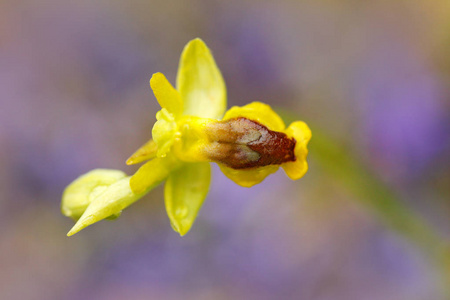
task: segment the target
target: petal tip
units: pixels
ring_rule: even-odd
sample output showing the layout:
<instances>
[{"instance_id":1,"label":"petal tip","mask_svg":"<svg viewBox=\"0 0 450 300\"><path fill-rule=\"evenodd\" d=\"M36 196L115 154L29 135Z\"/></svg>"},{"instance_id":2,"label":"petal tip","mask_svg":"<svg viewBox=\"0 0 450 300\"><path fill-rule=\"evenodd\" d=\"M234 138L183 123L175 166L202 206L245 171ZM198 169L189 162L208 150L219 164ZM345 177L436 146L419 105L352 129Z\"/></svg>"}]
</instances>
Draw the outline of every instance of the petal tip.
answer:
<instances>
[{"instance_id":1,"label":"petal tip","mask_svg":"<svg viewBox=\"0 0 450 300\"><path fill-rule=\"evenodd\" d=\"M186 48L190 46L198 46L207 47L206 44L201 38L198 37L193 39L187 43Z\"/></svg>"},{"instance_id":2,"label":"petal tip","mask_svg":"<svg viewBox=\"0 0 450 300\"><path fill-rule=\"evenodd\" d=\"M87 216L82 216L79 220L72 228L68 233L67 236L71 236L77 233L87 227L95 223L100 220L96 219L93 215L89 215Z\"/></svg>"},{"instance_id":3,"label":"petal tip","mask_svg":"<svg viewBox=\"0 0 450 300\"><path fill-rule=\"evenodd\" d=\"M154 85L155 81L156 81L162 78L162 77L166 77L160 72L159 72L152 74L152 76L149 81L150 85L152 88L153 90L153 86L151 85Z\"/></svg>"},{"instance_id":4,"label":"petal tip","mask_svg":"<svg viewBox=\"0 0 450 300\"><path fill-rule=\"evenodd\" d=\"M181 237L185 236L189 231L191 227L190 226L186 227L181 225L180 223L175 230L175 227L174 229L180 236Z\"/></svg>"},{"instance_id":5,"label":"petal tip","mask_svg":"<svg viewBox=\"0 0 450 300\"><path fill-rule=\"evenodd\" d=\"M74 226L73 226L71 230L67 233L67 237L73 236L75 234L82 230L82 228L78 228L78 226L76 225Z\"/></svg>"}]
</instances>

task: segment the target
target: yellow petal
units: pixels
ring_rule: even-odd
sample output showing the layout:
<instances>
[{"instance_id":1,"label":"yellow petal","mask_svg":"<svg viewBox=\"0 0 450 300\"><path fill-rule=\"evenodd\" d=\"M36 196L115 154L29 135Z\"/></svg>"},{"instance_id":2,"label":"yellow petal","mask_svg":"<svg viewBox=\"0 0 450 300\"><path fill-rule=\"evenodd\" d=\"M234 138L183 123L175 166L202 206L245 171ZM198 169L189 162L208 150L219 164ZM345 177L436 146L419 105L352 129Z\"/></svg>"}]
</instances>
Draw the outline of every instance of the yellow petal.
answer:
<instances>
[{"instance_id":1,"label":"yellow petal","mask_svg":"<svg viewBox=\"0 0 450 300\"><path fill-rule=\"evenodd\" d=\"M237 184L243 187L251 187L261 182L269 175L277 171L279 167L278 165L270 165L262 167L247 169L233 169L220 164L219 165L221 170L226 176Z\"/></svg>"},{"instance_id":2,"label":"yellow petal","mask_svg":"<svg viewBox=\"0 0 450 300\"><path fill-rule=\"evenodd\" d=\"M186 234L190 230L205 199L208 193L209 189L211 174L211 168L209 163L190 163L185 164L170 175L165 186L165 199L166 209L173 229L182 236Z\"/></svg>"},{"instance_id":3,"label":"yellow petal","mask_svg":"<svg viewBox=\"0 0 450 300\"><path fill-rule=\"evenodd\" d=\"M285 125L283 121L272 109L269 105L259 102L253 102L241 107L235 106L228 110L224 116L223 120L232 119L240 117L244 117L251 120L256 121L265 126L269 129L275 131L282 131L285 129Z\"/></svg>"},{"instance_id":4,"label":"yellow petal","mask_svg":"<svg viewBox=\"0 0 450 300\"><path fill-rule=\"evenodd\" d=\"M131 177L130 184L132 191L137 194L143 193L148 190L155 187L168 177L171 171L178 166L179 162L174 158L170 155L163 158L156 158L146 163L138 169L138 171Z\"/></svg>"},{"instance_id":5,"label":"yellow petal","mask_svg":"<svg viewBox=\"0 0 450 300\"><path fill-rule=\"evenodd\" d=\"M222 76L209 49L202 40L197 38L189 42L185 47L182 53L177 76L177 89L180 93L184 103L184 114L188 115L218 119L221 118L226 108L226 87Z\"/></svg>"},{"instance_id":6,"label":"yellow petal","mask_svg":"<svg viewBox=\"0 0 450 300\"><path fill-rule=\"evenodd\" d=\"M91 195L94 190L98 192L102 188L106 188L110 185L127 176L124 172L118 170L102 169L95 169L77 178L68 186L66 188L63 193L61 207L62 213L66 216L71 218L77 221L85 211L88 206L91 202Z\"/></svg>"},{"instance_id":7,"label":"yellow petal","mask_svg":"<svg viewBox=\"0 0 450 300\"><path fill-rule=\"evenodd\" d=\"M296 141L294 152L295 153L296 161L282 164L282 167L286 173L292 180L296 180L302 177L306 173L308 169L308 165L306 159L308 152L307 145L311 137L311 131L307 125L307 124L301 121L297 121L292 123L285 132L289 137L293 137Z\"/></svg>"},{"instance_id":8,"label":"yellow petal","mask_svg":"<svg viewBox=\"0 0 450 300\"><path fill-rule=\"evenodd\" d=\"M105 189L103 189L95 195L86 210L74 226L67 235L70 236L78 232L86 227L111 216L118 215L120 212L146 194L145 193L139 194L134 194L130 187L130 177L126 177L112 184Z\"/></svg>"},{"instance_id":9,"label":"yellow petal","mask_svg":"<svg viewBox=\"0 0 450 300\"><path fill-rule=\"evenodd\" d=\"M157 152L158 148L157 144L152 140L150 140L136 151L133 155L130 156L126 162L127 165L131 165L140 163L144 161L149 160L155 157Z\"/></svg>"},{"instance_id":10,"label":"yellow petal","mask_svg":"<svg viewBox=\"0 0 450 300\"><path fill-rule=\"evenodd\" d=\"M162 108L166 108L169 112L175 115L176 117L181 115L183 111L183 102L181 97L179 93L170 83L162 73L154 73L150 81L150 85L156 98L158 102Z\"/></svg>"}]
</instances>

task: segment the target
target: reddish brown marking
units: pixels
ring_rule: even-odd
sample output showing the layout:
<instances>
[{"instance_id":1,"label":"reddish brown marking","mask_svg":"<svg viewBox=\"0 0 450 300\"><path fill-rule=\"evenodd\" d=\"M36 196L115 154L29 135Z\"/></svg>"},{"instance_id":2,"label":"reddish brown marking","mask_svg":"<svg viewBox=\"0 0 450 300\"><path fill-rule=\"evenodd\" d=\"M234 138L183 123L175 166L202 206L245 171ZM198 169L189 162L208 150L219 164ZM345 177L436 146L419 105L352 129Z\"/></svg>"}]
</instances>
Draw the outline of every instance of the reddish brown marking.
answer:
<instances>
[{"instance_id":1,"label":"reddish brown marking","mask_svg":"<svg viewBox=\"0 0 450 300\"><path fill-rule=\"evenodd\" d=\"M287 137L285 133L270 130L265 126L255 121L242 117L219 122L215 128L210 128L209 136L217 144L213 151L209 152L209 155L212 160L222 163L231 168L236 169L243 169L259 167L270 165L279 165L283 163L296 160L294 152L296 141Z\"/></svg>"}]
</instances>

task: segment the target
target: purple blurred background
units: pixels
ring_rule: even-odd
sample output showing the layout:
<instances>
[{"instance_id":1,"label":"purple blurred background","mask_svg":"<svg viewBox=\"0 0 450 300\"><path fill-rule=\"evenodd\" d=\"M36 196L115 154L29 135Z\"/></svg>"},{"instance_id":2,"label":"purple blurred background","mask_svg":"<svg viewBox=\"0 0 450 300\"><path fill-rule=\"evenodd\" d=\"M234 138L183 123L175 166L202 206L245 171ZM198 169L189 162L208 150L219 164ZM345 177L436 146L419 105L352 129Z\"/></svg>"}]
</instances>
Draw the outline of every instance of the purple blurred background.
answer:
<instances>
[{"instance_id":1,"label":"purple blurred background","mask_svg":"<svg viewBox=\"0 0 450 300\"><path fill-rule=\"evenodd\" d=\"M340 178L350 176L343 167L338 173L328 173L321 156L315 155L314 146L317 131L345 151L350 160L371 172L381 185L392 190L402 205L428 226L443 244L450 240L450 100L450 1L383 1L210 1L202 0L180 1L53 1L0 1L0 299L282 299L341 300L447 299L441 282L446 275L429 258L428 245L422 248L382 221L389 208L366 205ZM60 197L65 186L81 174L98 167L122 169L130 174L138 167L125 165L126 158L150 137L158 105L147 82L154 72L163 72L173 84L182 47L194 37L200 37L210 46L227 84L229 106L260 100L307 122L313 130L309 160L311 169L303 179L292 183L281 171L249 190L233 184L215 166L210 194L191 232L182 239L172 230L165 212L161 186L125 211L118 220L101 222L68 239L65 235L74 223L60 214Z\"/></svg>"}]
</instances>

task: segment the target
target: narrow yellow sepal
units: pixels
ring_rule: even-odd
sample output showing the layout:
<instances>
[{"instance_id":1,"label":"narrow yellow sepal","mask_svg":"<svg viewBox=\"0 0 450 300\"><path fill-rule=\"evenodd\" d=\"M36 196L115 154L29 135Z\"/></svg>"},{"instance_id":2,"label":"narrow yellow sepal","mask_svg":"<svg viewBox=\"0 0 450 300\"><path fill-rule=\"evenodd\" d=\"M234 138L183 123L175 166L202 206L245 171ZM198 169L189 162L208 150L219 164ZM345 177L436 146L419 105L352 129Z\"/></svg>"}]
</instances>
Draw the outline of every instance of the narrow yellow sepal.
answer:
<instances>
[{"instance_id":1,"label":"narrow yellow sepal","mask_svg":"<svg viewBox=\"0 0 450 300\"><path fill-rule=\"evenodd\" d=\"M182 236L186 234L190 230L205 199L209 190L211 174L211 168L209 163L191 163L184 164L178 169L172 172L167 181L165 187L165 199L166 209L173 229Z\"/></svg>"},{"instance_id":2,"label":"narrow yellow sepal","mask_svg":"<svg viewBox=\"0 0 450 300\"><path fill-rule=\"evenodd\" d=\"M188 42L183 51L180 60L177 77L177 89L181 95L184 103L184 114L194 116L218 119L222 117L226 109L226 87L221 73L210 51L204 42L201 39L197 38Z\"/></svg>"},{"instance_id":3,"label":"narrow yellow sepal","mask_svg":"<svg viewBox=\"0 0 450 300\"><path fill-rule=\"evenodd\" d=\"M132 165L140 163L144 161L149 160L155 157L157 152L158 148L157 144L152 140L150 140L129 157L126 162L127 165Z\"/></svg>"},{"instance_id":4,"label":"narrow yellow sepal","mask_svg":"<svg viewBox=\"0 0 450 300\"><path fill-rule=\"evenodd\" d=\"M155 187L168 177L171 171L179 165L179 161L171 155L166 156L168 157L160 158L156 158L148 162L141 166L135 174L131 176L130 185L132 191L137 194L143 193L146 191Z\"/></svg>"}]
</instances>

